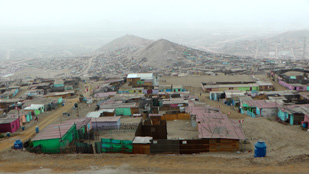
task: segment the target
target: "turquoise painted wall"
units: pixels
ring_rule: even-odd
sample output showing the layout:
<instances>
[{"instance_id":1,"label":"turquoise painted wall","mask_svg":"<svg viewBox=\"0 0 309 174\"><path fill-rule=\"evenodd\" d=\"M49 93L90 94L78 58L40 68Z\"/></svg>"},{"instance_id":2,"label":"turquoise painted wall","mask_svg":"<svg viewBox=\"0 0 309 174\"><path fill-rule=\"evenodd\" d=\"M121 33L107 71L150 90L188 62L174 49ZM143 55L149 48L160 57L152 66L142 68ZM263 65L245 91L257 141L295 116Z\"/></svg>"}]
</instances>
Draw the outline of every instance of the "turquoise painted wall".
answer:
<instances>
[{"instance_id":1,"label":"turquoise painted wall","mask_svg":"<svg viewBox=\"0 0 309 174\"><path fill-rule=\"evenodd\" d=\"M286 121L287 120L289 116L288 113L284 112L279 109L278 113L278 117L283 121Z\"/></svg>"}]
</instances>

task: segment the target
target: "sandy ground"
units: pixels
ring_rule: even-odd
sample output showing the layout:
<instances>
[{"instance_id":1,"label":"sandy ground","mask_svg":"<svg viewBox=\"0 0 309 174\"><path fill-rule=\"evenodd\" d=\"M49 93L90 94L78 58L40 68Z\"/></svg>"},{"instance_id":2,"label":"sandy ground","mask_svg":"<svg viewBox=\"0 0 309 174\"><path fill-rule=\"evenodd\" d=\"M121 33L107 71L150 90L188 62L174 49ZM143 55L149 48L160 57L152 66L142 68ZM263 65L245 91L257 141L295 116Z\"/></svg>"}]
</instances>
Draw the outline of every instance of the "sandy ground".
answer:
<instances>
[{"instance_id":1,"label":"sandy ground","mask_svg":"<svg viewBox=\"0 0 309 174\"><path fill-rule=\"evenodd\" d=\"M228 114L231 119L244 120L243 127L245 133L251 143L251 147L257 140L264 140L267 145L267 156L264 158L253 158L253 152L229 153L207 153L192 155L140 155L118 154L93 154L89 155L85 154L48 155L42 154L32 154L28 152L9 150L3 150L0 153L0 173L83 173L214 173L212 174L223 173L235 174L244 173L248 174L255 173L275 173L279 174L290 173L308 173L309 168L308 164L309 160L309 139L308 132L302 131L299 126L284 125L264 118L253 118L239 113L229 106L227 106L220 102L210 100L205 92L199 99L212 106L220 108L222 112ZM3 149L12 145L12 142L0 141L0 148ZM201 89L199 86L188 89L198 96L199 96ZM51 119L41 123L44 126L56 120L53 116L58 117L54 114ZM24 135L29 136L34 135L34 128ZM72 109L72 105L68 109ZM184 81L179 83L185 83Z\"/></svg>"},{"instance_id":2,"label":"sandy ground","mask_svg":"<svg viewBox=\"0 0 309 174\"><path fill-rule=\"evenodd\" d=\"M206 82L213 83L218 82L237 81L255 81L250 77L252 76L244 75L229 75L219 74L216 76L211 76L207 75L199 76L166 76L160 77L160 79L159 83L162 85L167 84L171 84L187 86L197 87L201 87L201 83L204 82L208 83Z\"/></svg>"},{"instance_id":3,"label":"sandy ground","mask_svg":"<svg viewBox=\"0 0 309 174\"><path fill-rule=\"evenodd\" d=\"M4 173L81 173L166 173L213 173L211 174L228 173L234 174L245 173L249 174L252 173L275 173L279 174L286 173L308 173L308 167L309 157L304 155L296 158L292 158L287 161L277 162L268 162L266 158L241 157L241 155L234 153L209 153L193 155L139 155L117 154L96 154L92 155L80 154L56 155L31 154L27 152L14 151L10 150L0 154L1 160L0 167L0 171Z\"/></svg>"},{"instance_id":4,"label":"sandy ground","mask_svg":"<svg viewBox=\"0 0 309 174\"><path fill-rule=\"evenodd\" d=\"M10 76L13 79L22 79L26 77L37 78L35 77L52 78L57 77L58 75L69 72L68 70L57 70L59 71L53 70L47 70L35 68L28 68L21 70L14 73L14 75ZM65 76L64 74L63 76Z\"/></svg>"},{"instance_id":5,"label":"sandy ground","mask_svg":"<svg viewBox=\"0 0 309 174\"><path fill-rule=\"evenodd\" d=\"M167 138L170 139L198 139L198 132L197 127L192 127L191 124L191 120L175 120L171 121L167 121Z\"/></svg>"}]
</instances>

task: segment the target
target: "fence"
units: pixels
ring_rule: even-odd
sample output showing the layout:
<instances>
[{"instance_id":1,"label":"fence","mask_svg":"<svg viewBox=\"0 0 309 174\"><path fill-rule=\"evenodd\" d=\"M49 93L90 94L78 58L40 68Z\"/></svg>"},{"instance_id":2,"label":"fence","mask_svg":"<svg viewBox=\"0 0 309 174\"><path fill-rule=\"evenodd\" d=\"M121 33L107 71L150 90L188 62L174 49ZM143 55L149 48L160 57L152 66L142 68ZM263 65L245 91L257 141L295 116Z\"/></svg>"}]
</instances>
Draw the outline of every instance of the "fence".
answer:
<instances>
[{"instance_id":1,"label":"fence","mask_svg":"<svg viewBox=\"0 0 309 174\"><path fill-rule=\"evenodd\" d=\"M191 154L205 152L234 152L240 150L239 145L239 140L229 139L196 139L190 140L192 139L188 140L153 140L151 144L150 145L150 153L153 154Z\"/></svg>"},{"instance_id":2,"label":"fence","mask_svg":"<svg viewBox=\"0 0 309 174\"><path fill-rule=\"evenodd\" d=\"M189 120L190 118L190 114L186 113L177 113L173 114L165 114L160 118L163 120Z\"/></svg>"},{"instance_id":3,"label":"fence","mask_svg":"<svg viewBox=\"0 0 309 174\"><path fill-rule=\"evenodd\" d=\"M26 149L30 152L38 153L55 154L62 154L75 153L76 151L76 146L69 146L61 148L50 148L44 147L43 149L41 145L38 145L38 146L31 148Z\"/></svg>"},{"instance_id":4,"label":"fence","mask_svg":"<svg viewBox=\"0 0 309 174\"><path fill-rule=\"evenodd\" d=\"M132 141L126 140L107 139L103 139L102 137L101 142L97 142L95 143L96 147L96 152L99 153L132 153L133 151L133 146Z\"/></svg>"},{"instance_id":5,"label":"fence","mask_svg":"<svg viewBox=\"0 0 309 174\"><path fill-rule=\"evenodd\" d=\"M92 154L94 153L92 144L83 143L79 142L77 142L76 145L76 153L88 153Z\"/></svg>"}]
</instances>

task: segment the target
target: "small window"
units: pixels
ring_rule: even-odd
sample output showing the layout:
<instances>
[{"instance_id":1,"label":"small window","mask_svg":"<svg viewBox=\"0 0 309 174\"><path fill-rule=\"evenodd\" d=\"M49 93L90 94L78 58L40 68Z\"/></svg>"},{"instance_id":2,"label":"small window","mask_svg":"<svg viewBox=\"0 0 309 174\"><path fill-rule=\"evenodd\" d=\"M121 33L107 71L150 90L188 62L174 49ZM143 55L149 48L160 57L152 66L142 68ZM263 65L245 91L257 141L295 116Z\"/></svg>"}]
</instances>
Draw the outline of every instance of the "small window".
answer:
<instances>
[{"instance_id":1,"label":"small window","mask_svg":"<svg viewBox=\"0 0 309 174\"><path fill-rule=\"evenodd\" d=\"M182 144L187 144L187 141L182 141Z\"/></svg>"},{"instance_id":2,"label":"small window","mask_svg":"<svg viewBox=\"0 0 309 174\"><path fill-rule=\"evenodd\" d=\"M155 140L154 139L153 144L157 144L157 140Z\"/></svg>"}]
</instances>

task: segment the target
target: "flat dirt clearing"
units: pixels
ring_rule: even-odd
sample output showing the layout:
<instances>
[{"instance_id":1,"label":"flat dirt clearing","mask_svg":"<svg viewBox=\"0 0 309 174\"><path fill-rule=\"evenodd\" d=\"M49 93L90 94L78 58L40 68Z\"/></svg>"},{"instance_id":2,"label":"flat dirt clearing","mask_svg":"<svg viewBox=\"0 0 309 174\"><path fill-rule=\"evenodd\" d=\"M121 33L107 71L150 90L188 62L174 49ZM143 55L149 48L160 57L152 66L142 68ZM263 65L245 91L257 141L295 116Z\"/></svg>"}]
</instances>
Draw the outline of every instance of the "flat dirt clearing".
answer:
<instances>
[{"instance_id":1,"label":"flat dirt clearing","mask_svg":"<svg viewBox=\"0 0 309 174\"><path fill-rule=\"evenodd\" d=\"M267 162L267 158L261 159L255 159L251 157L241 158L242 154L230 153L211 153L195 155L138 155L116 154L97 154L91 155L81 154L59 155L52 155L32 154L25 152L14 151L10 150L5 152L0 155L0 171L4 173L14 172L15 173L101 173L105 172L110 173L213 173L211 174L228 173L234 174L243 173L275 173L279 174L286 173L308 173L308 168L309 156L301 156L296 158L292 158L288 161L278 162Z\"/></svg>"}]
</instances>

